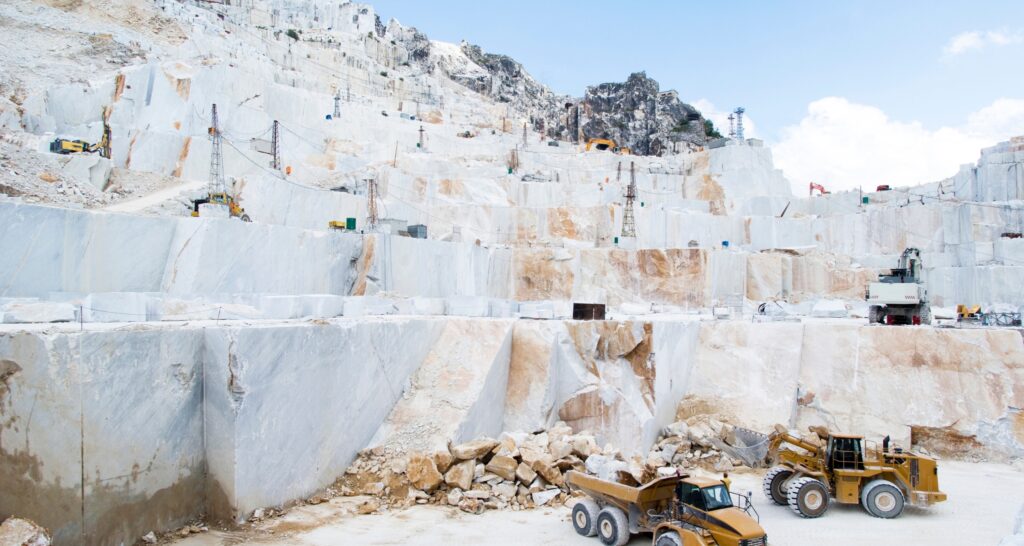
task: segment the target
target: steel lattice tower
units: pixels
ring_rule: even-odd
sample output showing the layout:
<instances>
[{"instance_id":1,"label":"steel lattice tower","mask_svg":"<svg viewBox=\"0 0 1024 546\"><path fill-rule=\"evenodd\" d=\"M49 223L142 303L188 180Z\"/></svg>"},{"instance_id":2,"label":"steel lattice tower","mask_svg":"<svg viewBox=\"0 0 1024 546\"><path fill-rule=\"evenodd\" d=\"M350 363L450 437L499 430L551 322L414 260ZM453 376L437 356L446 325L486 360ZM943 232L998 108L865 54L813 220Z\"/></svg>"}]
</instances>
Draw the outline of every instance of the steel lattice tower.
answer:
<instances>
[{"instance_id":1,"label":"steel lattice tower","mask_svg":"<svg viewBox=\"0 0 1024 546\"><path fill-rule=\"evenodd\" d=\"M736 139L741 142L744 141L743 116L745 110L743 107L739 107L733 112L736 116Z\"/></svg>"},{"instance_id":2,"label":"steel lattice tower","mask_svg":"<svg viewBox=\"0 0 1024 546\"><path fill-rule=\"evenodd\" d=\"M280 154L279 125L278 119L273 121L271 149L272 147L272 161L271 165L274 170L280 170L281 167Z\"/></svg>"},{"instance_id":3,"label":"steel lattice tower","mask_svg":"<svg viewBox=\"0 0 1024 546\"><path fill-rule=\"evenodd\" d=\"M223 161L222 144L222 136L219 127L217 109L216 103L212 105L211 124L209 130L209 134L211 142L210 185L210 193L226 193L225 186Z\"/></svg>"},{"instance_id":4,"label":"steel lattice tower","mask_svg":"<svg viewBox=\"0 0 1024 546\"><path fill-rule=\"evenodd\" d=\"M377 207L377 199L378 195L377 188L377 182L375 178L367 178L367 207L368 211L367 230L372 231L377 229L379 222Z\"/></svg>"},{"instance_id":5,"label":"steel lattice tower","mask_svg":"<svg viewBox=\"0 0 1024 546\"><path fill-rule=\"evenodd\" d=\"M635 166L634 162L631 162L630 169L630 183L627 187L626 198L621 236L635 238L636 236L636 230L634 214L634 202L636 198Z\"/></svg>"}]
</instances>

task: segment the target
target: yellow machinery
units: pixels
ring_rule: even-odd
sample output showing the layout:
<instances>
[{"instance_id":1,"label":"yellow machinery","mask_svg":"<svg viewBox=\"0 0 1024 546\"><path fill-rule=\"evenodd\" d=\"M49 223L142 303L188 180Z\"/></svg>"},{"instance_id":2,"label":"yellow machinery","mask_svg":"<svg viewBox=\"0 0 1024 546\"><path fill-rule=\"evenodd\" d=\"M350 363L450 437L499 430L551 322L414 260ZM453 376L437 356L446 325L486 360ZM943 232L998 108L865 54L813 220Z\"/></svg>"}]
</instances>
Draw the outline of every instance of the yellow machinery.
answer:
<instances>
[{"instance_id":1,"label":"yellow machinery","mask_svg":"<svg viewBox=\"0 0 1024 546\"><path fill-rule=\"evenodd\" d=\"M590 152L592 148L601 151L609 150L613 152L628 155L632 152L628 147L619 147L612 139L592 138L585 143L585 150Z\"/></svg>"},{"instance_id":2,"label":"yellow machinery","mask_svg":"<svg viewBox=\"0 0 1024 546\"><path fill-rule=\"evenodd\" d=\"M981 305L976 305L970 306L962 304L957 304L957 318L962 321L967 320L980 320L981 314Z\"/></svg>"},{"instance_id":3,"label":"yellow machinery","mask_svg":"<svg viewBox=\"0 0 1024 546\"><path fill-rule=\"evenodd\" d=\"M236 217L245 222L251 222L251 218L232 196L226 193L210 193L204 198L193 200L193 210L191 214L194 217L199 217L199 206L203 204L218 204L228 206L230 217Z\"/></svg>"},{"instance_id":4,"label":"yellow machinery","mask_svg":"<svg viewBox=\"0 0 1024 546\"><path fill-rule=\"evenodd\" d=\"M831 498L842 504L861 504L869 514L881 518L894 518L902 513L905 503L924 506L947 500L947 495L939 490L936 460L908 452L890 445L888 436L884 439L881 448L874 444L866 445L863 436L828 434L825 447L792 436L780 425L770 438L768 456L776 465L763 478L764 495L777 504L789 506L796 514L806 518L820 517L827 511ZM794 446L799 450L779 449L783 444Z\"/></svg>"},{"instance_id":5,"label":"yellow machinery","mask_svg":"<svg viewBox=\"0 0 1024 546\"><path fill-rule=\"evenodd\" d=\"M109 125L104 120L102 139L93 145L81 140L73 140L57 138L50 143L50 151L53 153L63 154L82 153L90 153L99 152L100 156L109 159L111 155L110 143L111 139L111 133Z\"/></svg>"},{"instance_id":6,"label":"yellow machinery","mask_svg":"<svg viewBox=\"0 0 1024 546\"><path fill-rule=\"evenodd\" d=\"M648 532L652 534L652 546L767 546L767 535L758 522L759 518L750 501L750 497L729 491L726 483L717 479L701 478L682 474L660 478L638 487L634 487L569 470L565 475L568 485L588 495L573 506L571 521L578 534L585 536L597 535L603 544L620 546L629 542L633 533Z\"/></svg>"}]
</instances>

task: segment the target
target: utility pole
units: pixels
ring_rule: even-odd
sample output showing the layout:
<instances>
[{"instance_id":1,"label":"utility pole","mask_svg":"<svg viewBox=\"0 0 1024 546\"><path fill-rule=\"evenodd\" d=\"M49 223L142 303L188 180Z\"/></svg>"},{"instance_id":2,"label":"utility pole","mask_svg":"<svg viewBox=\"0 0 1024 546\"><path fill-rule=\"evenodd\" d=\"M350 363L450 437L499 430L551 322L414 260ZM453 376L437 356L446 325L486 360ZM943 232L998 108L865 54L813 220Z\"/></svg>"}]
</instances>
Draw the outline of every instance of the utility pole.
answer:
<instances>
[{"instance_id":1,"label":"utility pole","mask_svg":"<svg viewBox=\"0 0 1024 546\"><path fill-rule=\"evenodd\" d=\"M340 102L341 98L340 95L340 91L334 95L334 109L332 117L333 120L338 120L340 117Z\"/></svg>"},{"instance_id":2,"label":"utility pole","mask_svg":"<svg viewBox=\"0 0 1024 546\"><path fill-rule=\"evenodd\" d=\"M281 166L280 153L279 126L278 120L274 120L272 130L272 140L271 144L272 152L272 161L271 165L274 170L280 170Z\"/></svg>"},{"instance_id":3,"label":"utility pole","mask_svg":"<svg viewBox=\"0 0 1024 546\"><path fill-rule=\"evenodd\" d=\"M219 127L217 108L216 104L212 104L211 126L208 130L211 142L210 185L210 193L225 193L225 186L222 147L222 136Z\"/></svg>"},{"instance_id":4,"label":"utility pole","mask_svg":"<svg viewBox=\"0 0 1024 546\"><path fill-rule=\"evenodd\" d=\"M523 133L522 135L524 150L527 144L527 124L525 121L523 124Z\"/></svg>"},{"instance_id":5,"label":"utility pole","mask_svg":"<svg viewBox=\"0 0 1024 546\"><path fill-rule=\"evenodd\" d=\"M379 222L377 207L378 190L377 189L377 180L372 176L366 179L367 185L367 206L368 210L367 231L374 231L378 228Z\"/></svg>"},{"instance_id":6,"label":"utility pole","mask_svg":"<svg viewBox=\"0 0 1024 546\"><path fill-rule=\"evenodd\" d=\"M729 130L728 137L731 139L735 139L736 134L735 129L735 118L734 114L730 113L728 117L729 123Z\"/></svg>"},{"instance_id":7,"label":"utility pole","mask_svg":"<svg viewBox=\"0 0 1024 546\"><path fill-rule=\"evenodd\" d=\"M635 167L635 163L631 161L630 172L631 180L627 188L622 230L622 237L636 238L636 230L634 214L634 202L636 198Z\"/></svg>"},{"instance_id":8,"label":"utility pole","mask_svg":"<svg viewBox=\"0 0 1024 546\"><path fill-rule=\"evenodd\" d=\"M423 125L421 125L419 129L419 141L418 146L420 149L424 149L424 134L425 130Z\"/></svg>"},{"instance_id":9,"label":"utility pole","mask_svg":"<svg viewBox=\"0 0 1024 546\"><path fill-rule=\"evenodd\" d=\"M619 183L621 180L622 169L622 165L621 161L619 161L617 167L617 175L616 179Z\"/></svg>"}]
</instances>

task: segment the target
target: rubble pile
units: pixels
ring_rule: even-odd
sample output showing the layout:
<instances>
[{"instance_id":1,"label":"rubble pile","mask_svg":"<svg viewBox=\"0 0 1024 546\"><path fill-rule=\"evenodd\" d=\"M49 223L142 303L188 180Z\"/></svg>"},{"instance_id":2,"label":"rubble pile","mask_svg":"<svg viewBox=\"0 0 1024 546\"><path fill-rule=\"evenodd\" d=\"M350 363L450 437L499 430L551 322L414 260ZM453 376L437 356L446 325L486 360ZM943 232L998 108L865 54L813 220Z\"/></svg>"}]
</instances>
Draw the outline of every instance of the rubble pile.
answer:
<instances>
[{"instance_id":1,"label":"rubble pile","mask_svg":"<svg viewBox=\"0 0 1024 546\"><path fill-rule=\"evenodd\" d=\"M358 511L369 514L383 505L399 507L415 504L432 504L454 506L466 512L479 514L488 509L528 509L566 501L571 494L563 476L568 470L589 471L590 459L603 466L610 460L621 461L621 456L611 446L601 449L593 435L586 432L574 434L570 427L561 422L546 431L531 433L520 432L502 433L498 439L482 438L457 445L449 444L448 449L432 453L389 454L381 447L365 450L326 494L369 495L378 500L365 501ZM323 493L309 500L314 503Z\"/></svg>"},{"instance_id":2,"label":"rubble pile","mask_svg":"<svg viewBox=\"0 0 1024 546\"><path fill-rule=\"evenodd\" d=\"M359 506L359 513L372 513L383 507L404 507L416 504L432 504L453 506L470 513L480 513L489 509L528 509L566 501L572 494L565 481L565 472L575 470L635 487L661 477L689 471L695 467L724 473L747 464L733 453L742 443L735 440L735 427L704 415L676 422L664 428L646 458L641 456L626 457L612 445L600 447L594 435L586 431L574 434L570 427L560 422L548 430L534 433L504 432L496 439L482 438L461 444L449 444L448 449L431 453L397 453L381 447L364 450L341 478L331 487L307 500L311 505L323 502L336 495L372 497Z\"/></svg>"},{"instance_id":3,"label":"rubble pile","mask_svg":"<svg viewBox=\"0 0 1024 546\"><path fill-rule=\"evenodd\" d=\"M51 538L48 532L33 521L12 516L6 519L0 526L0 545L7 546L49 546L51 543Z\"/></svg>"}]
</instances>

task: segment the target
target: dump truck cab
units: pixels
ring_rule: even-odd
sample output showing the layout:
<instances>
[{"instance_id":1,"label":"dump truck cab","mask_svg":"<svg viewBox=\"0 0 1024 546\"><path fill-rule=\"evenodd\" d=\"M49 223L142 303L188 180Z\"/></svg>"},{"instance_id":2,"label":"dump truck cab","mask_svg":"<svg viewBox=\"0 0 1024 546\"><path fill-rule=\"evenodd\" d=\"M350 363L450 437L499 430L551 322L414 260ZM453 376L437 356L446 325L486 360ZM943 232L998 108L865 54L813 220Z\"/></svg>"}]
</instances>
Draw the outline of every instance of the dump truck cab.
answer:
<instances>
[{"instance_id":1,"label":"dump truck cab","mask_svg":"<svg viewBox=\"0 0 1024 546\"><path fill-rule=\"evenodd\" d=\"M685 475L663 477L638 487L634 487L571 471L566 475L569 485L586 493L589 497L578 502L573 509L573 525L578 533L585 536L597 536L606 544L625 544L633 533L652 532L652 544L659 546L761 546L767 543L766 535L758 522L758 515L750 503L750 497L730 492L722 481Z\"/></svg>"}]
</instances>

